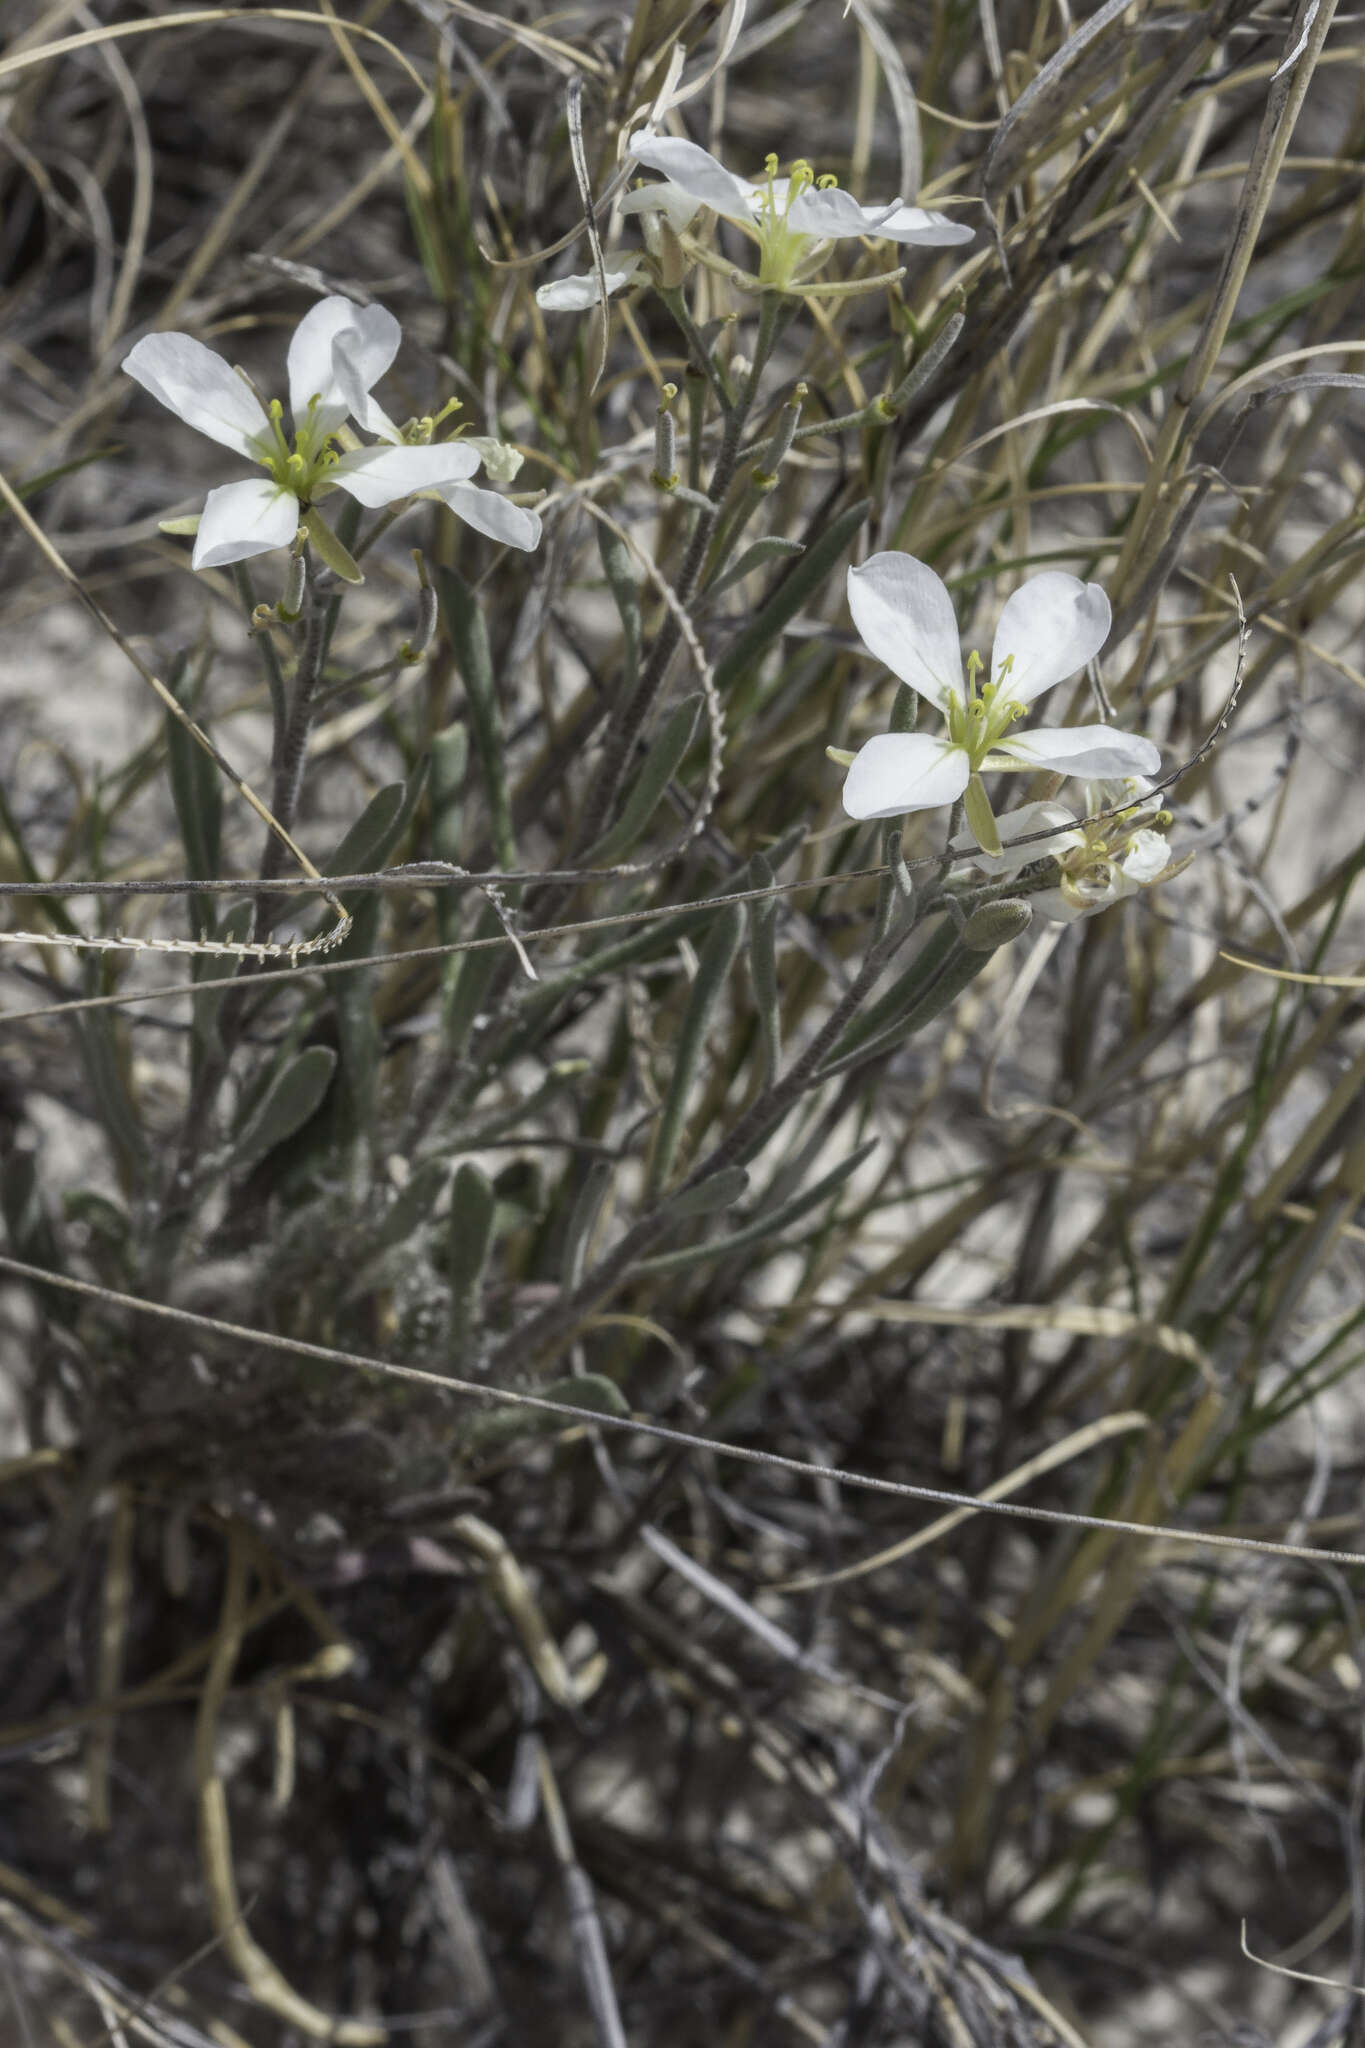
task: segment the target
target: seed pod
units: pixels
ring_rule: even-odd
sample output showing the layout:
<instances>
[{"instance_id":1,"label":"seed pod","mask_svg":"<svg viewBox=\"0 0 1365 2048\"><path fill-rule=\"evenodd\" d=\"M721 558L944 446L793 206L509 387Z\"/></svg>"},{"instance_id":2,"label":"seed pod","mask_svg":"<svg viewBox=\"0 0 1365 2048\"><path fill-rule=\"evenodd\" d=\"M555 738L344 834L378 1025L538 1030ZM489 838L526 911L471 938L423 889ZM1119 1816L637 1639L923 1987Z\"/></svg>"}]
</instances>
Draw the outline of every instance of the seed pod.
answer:
<instances>
[{"instance_id":1,"label":"seed pod","mask_svg":"<svg viewBox=\"0 0 1365 2048\"><path fill-rule=\"evenodd\" d=\"M306 566L302 550L291 555L284 591L280 598L277 609L279 618L287 623L292 623L300 617L303 607L306 582Z\"/></svg>"},{"instance_id":2,"label":"seed pod","mask_svg":"<svg viewBox=\"0 0 1365 2048\"><path fill-rule=\"evenodd\" d=\"M656 486L665 491L674 491L680 479L676 463L676 437L674 421L669 409L677 393L677 387L670 383L663 386L656 418L655 437L655 461L652 479Z\"/></svg>"},{"instance_id":3,"label":"seed pod","mask_svg":"<svg viewBox=\"0 0 1365 2048\"><path fill-rule=\"evenodd\" d=\"M754 469L754 480L764 491L775 487L782 463L791 448L807 389L804 384L798 384L791 400L782 407L773 433L761 459Z\"/></svg>"},{"instance_id":4,"label":"seed pod","mask_svg":"<svg viewBox=\"0 0 1365 2048\"><path fill-rule=\"evenodd\" d=\"M428 586L419 590L417 604L417 623L411 638L402 643L399 650L400 661L406 666L412 666L421 661L429 650L435 637L438 620L438 605L435 591Z\"/></svg>"}]
</instances>

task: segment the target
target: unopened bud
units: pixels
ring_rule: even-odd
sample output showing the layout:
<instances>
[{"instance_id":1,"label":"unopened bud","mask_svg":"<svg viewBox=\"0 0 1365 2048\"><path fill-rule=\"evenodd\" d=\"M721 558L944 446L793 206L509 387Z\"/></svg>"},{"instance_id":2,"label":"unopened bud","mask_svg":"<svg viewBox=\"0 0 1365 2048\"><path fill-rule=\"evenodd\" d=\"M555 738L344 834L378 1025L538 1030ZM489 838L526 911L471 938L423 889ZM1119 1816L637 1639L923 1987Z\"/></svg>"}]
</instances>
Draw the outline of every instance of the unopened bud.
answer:
<instances>
[{"instance_id":1,"label":"unopened bud","mask_svg":"<svg viewBox=\"0 0 1365 2048\"><path fill-rule=\"evenodd\" d=\"M1023 899L1006 898L978 906L966 919L961 935L963 944L971 951L992 952L1021 936L1028 928L1032 919L1031 905Z\"/></svg>"},{"instance_id":2,"label":"unopened bud","mask_svg":"<svg viewBox=\"0 0 1365 2048\"><path fill-rule=\"evenodd\" d=\"M660 287L667 291L678 289L685 280L688 264L678 234L663 214L653 210L646 210L639 217L646 247L658 266Z\"/></svg>"}]
</instances>

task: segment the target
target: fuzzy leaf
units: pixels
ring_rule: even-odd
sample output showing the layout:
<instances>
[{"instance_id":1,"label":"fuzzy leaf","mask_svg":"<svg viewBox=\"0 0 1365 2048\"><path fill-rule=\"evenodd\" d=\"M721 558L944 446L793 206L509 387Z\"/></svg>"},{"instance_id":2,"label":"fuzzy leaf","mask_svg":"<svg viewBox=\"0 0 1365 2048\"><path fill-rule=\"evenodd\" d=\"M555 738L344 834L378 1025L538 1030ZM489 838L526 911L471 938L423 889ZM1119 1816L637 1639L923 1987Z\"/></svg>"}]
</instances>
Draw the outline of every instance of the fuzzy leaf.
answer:
<instances>
[{"instance_id":1,"label":"fuzzy leaf","mask_svg":"<svg viewBox=\"0 0 1365 2048\"><path fill-rule=\"evenodd\" d=\"M337 1055L329 1046L311 1046L286 1063L270 1084L234 1147L234 1163L239 1166L256 1163L275 1147L294 1135L315 1113L327 1092L337 1065Z\"/></svg>"}]
</instances>

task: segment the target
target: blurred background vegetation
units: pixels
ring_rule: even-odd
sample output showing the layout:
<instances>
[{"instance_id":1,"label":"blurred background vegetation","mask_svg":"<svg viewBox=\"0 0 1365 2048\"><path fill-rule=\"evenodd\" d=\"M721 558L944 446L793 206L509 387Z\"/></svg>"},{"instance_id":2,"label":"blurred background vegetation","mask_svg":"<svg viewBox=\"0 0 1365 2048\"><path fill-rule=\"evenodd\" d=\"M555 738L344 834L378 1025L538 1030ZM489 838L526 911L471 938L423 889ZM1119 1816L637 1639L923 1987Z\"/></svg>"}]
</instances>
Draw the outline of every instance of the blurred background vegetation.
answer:
<instances>
[{"instance_id":1,"label":"blurred background vegetation","mask_svg":"<svg viewBox=\"0 0 1365 2048\"><path fill-rule=\"evenodd\" d=\"M0 2034L7 2043L604 2045L1358 2043L1365 1945L1358 1570L1254 1548L1359 1546L1365 1065L1360 1029L1362 427L1365 91L1359 18L1315 4L1053 6L1050 0L640 0L554 9L417 0L296 8L9 0L0 68L0 474L0 885L16 943L0 945ZM1179 877L1093 918L974 952L943 913L943 816L853 826L825 747L855 747L898 714L843 602L847 566L891 546L932 563L981 648L1010 589L1042 565L1101 582L1116 612L1102 677L1114 713L1163 745ZM314 580L300 631L250 618L282 594L286 557L196 575L160 525L237 471L119 373L138 335L191 331L275 391L287 336L320 291L389 305L406 337L383 403L515 443L544 543L515 554L428 502L361 528L362 586ZM608 248L640 245L613 207L624 140L651 111L743 172L804 156L863 198L918 197L977 230L961 249L838 244L830 279L904 273L861 294L796 301L729 442L714 385L748 379L761 305L716 267L692 269L676 310L644 288L600 316L543 312L534 287L590 263L581 176ZM63 946L74 935L223 943L317 935L335 916L146 681L162 681L256 792L277 794L289 730L307 747L289 829L324 876L440 861L502 882L402 878L341 891L353 925L337 951L301 960ZM656 482L656 417L671 384L681 490ZM1224 1547L1066 1524L1065 1513L1241 1540ZM938 1510L913 1488L1043 1509L1057 1519ZM306 624L326 620L326 660L293 727ZM431 575L441 604L430 649L406 660ZM577 1415L489 1402L486 1388L544 1397ZM1094 716L1084 678L1052 716Z\"/></svg>"}]
</instances>

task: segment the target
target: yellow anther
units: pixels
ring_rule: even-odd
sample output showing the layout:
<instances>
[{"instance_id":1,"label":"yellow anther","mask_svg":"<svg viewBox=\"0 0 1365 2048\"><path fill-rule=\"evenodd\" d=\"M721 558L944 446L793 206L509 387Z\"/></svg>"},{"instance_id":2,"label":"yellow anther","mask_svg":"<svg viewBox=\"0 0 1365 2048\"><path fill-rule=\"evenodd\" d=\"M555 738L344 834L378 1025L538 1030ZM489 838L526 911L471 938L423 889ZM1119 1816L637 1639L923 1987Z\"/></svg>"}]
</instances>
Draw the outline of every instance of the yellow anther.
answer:
<instances>
[{"instance_id":1,"label":"yellow anther","mask_svg":"<svg viewBox=\"0 0 1365 2048\"><path fill-rule=\"evenodd\" d=\"M779 161L776 152L770 152L765 158L765 173L769 180L777 176Z\"/></svg>"},{"instance_id":2,"label":"yellow anther","mask_svg":"<svg viewBox=\"0 0 1365 2048\"><path fill-rule=\"evenodd\" d=\"M269 401L268 411L270 419L277 422L282 419L284 410L282 401L276 397Z\"/></svg>"},{"instance_id":3,"label":"yellow anther","mask_svg":"<svg viewBox=\"0 0 1365 2048\"><path fill-rule=\"evenodd\" d=\"M826 173L819 176L815 181L818 190L828 190L838 188L838 177L832 173Z\"/></svg>"}]
</instances>

